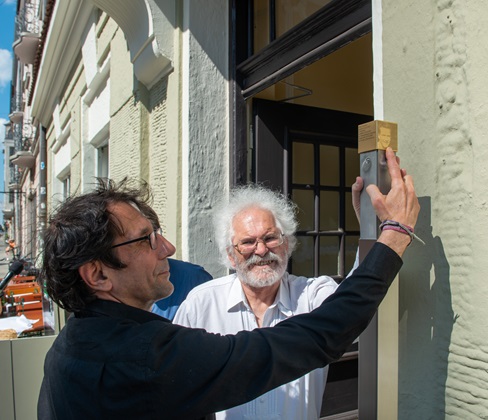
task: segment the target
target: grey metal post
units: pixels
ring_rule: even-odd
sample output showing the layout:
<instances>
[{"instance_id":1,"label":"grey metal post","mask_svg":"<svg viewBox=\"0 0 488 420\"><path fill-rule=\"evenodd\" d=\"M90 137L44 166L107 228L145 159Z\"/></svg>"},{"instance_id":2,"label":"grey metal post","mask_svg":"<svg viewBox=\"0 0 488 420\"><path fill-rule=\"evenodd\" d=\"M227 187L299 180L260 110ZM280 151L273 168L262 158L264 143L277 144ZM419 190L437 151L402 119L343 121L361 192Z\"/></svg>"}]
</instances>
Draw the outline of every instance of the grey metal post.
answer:
<instances>
[{"instance_id":1,"label":"grey metal post","mask_svg":"<svg viewBox=\"0 0 488 420\"><path fill-rule=\"evenodd\" d=\"M383 194L387 194L391 184L386 162L385 150L388 145L396 150L397 139L396 124L376 121L359 126L360 174L364 182L364 187L361 197L359 256L360 263L377 240L379 223L368 194L366 192L366 187L371 184L377 185ZM360 420L375 420L379 418L378 401L378 394L379 382L378 373L379 369L378 358L379 345L378 340L378 314L376 314L368 327L361 335L359 341L359 393L358 408ZM387 130L381 130L386 124Z\"/></svg>"}]
</instances>

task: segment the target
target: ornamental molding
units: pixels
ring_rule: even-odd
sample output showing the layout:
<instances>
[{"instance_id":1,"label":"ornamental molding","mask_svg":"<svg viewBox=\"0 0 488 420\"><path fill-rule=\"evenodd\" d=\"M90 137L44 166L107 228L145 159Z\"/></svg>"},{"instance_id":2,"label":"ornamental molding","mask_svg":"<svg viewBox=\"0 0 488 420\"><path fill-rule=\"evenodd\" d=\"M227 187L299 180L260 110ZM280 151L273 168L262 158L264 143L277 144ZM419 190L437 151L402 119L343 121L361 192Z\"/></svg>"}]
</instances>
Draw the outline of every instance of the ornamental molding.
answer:
<instances>
[{"instance_id":1,"label":"ornamental molding","mask_svg":"<svg viewBox=\"0 0 488 420\"><path fill-rule=\"evenodd\" d=\"M93 4L108 14L117 23L124 33L128 43L131 60L136 78L150 90L156 83L173 70L173 42L175 30L175 2L162 0L92 0Z\"/></svg>"},{"instance_id":2,"label":"ornamental molding","mask_svg":"<svg viewBox=\"0 0 488 420\"><path fill-rule=\"evenodd\" d=\"M119 26L123 31L127 41L136 78L149 89L173 70L172 57L173 59L176 14L175 2L164 0L80 0L76 1L56 1L44 47L35 88L32 97L32 115L46 127L49 123L56 103L69 75L79 56L90 20L94 20L96 7L107 13Z\"/></svg>"}]
</instances>

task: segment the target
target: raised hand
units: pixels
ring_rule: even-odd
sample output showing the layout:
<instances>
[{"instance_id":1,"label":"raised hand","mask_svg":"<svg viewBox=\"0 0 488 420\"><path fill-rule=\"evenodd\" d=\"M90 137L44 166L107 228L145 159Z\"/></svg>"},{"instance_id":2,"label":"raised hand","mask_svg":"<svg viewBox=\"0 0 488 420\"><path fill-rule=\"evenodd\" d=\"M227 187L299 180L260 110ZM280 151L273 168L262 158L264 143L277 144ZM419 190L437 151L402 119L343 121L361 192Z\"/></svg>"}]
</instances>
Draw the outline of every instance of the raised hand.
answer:
<instances>
[{"instance_id":1,"label":"raised hand","mask_svg":"<svg viewBox=\"0 0 488 420\"><path fill-rule=\"evenodd\" d=\"M369 185L366 189L370 197L376 213L380 221L391 220L400 223L413 229L416 223L420 209L420 206L415 191L412 177L399 167L399 162L391 148L387 148L386 155L388 168L391 179L391 188L386 196L381 193L376 185ZM388 230L382 232L378 241L384 243L392 248L401 256L411 240L410 236L393 230Z\"/></svg>"}]
</instances>

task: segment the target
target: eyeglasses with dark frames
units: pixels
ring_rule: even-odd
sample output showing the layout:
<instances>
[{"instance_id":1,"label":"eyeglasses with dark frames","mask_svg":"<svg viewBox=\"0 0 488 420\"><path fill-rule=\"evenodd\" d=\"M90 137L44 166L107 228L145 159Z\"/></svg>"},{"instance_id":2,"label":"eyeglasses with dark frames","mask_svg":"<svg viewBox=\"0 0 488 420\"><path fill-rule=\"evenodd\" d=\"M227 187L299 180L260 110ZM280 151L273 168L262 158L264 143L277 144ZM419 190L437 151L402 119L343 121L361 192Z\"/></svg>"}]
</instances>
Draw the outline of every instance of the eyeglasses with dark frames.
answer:
<instances>
[{"instance_id":1,"label":"eyeglasses with dark frames","mask_svg":"<svg viewBox=\"0 0 488 420\"><path fill-rule=\"evenodd\" d=\"M162 230L163 229L159 228L149 234L138 238L134 239L118 244L112 246L111 248L115 248L133 243L148 240L151 248L152 250L156 250L158 246L158 240L157 236L158 234L162 236Z\"/></svg>"},{"instance_id":2,"label":"eyeglasses with dark frames","mask_svg":"<svg viewBox=\"0 0 488 420\"><path fill-rule=\"evenodd\" d=\"M276 233L270 233L262 238L248 238L238 241L237 244L233 244L233 246L241 255L245 256L255 252L259 242L263 243L266 248L271 249L275 248L283 244L284 240L284 235L281 231Z\"/></svg>"}]
</instances>

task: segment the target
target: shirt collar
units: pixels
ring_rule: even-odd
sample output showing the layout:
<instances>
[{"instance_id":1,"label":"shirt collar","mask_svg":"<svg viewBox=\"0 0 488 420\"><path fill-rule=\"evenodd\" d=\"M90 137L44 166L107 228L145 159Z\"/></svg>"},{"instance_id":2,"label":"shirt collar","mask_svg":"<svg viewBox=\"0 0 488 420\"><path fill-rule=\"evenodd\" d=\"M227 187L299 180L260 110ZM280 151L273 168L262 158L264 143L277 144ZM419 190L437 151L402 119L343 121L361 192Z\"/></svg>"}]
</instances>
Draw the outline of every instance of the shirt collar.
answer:
<instances>
[{"instance_id":1,"label":"shirt collar","mask_svg":"<svg viewBox=\"0 0 488 420\"><path fill-rule=\"evenodd\" d=\"M290 294L288 280L288 274L286 271L281 281L275 301L270 307L277 306L280 311L287 316L292 316L293 314L291 307ZM250 309L240 281L235 273L234 277L227 299L226 309L228 313L239 305L243 305L247 308Z\"/></svg>"},{"instance_id":2,"label":"shirt collar","mask_svg":"<svg viewBox=\"0 0 488 420\"><path fill-rule=\"evenodd\" d=\"M241 304L248 308L247 301L240 282L236 274L233 274L233 281L227 297L227 304L226 309L228 313L234 308Z\"/></svg>"},{"instance_id":3,"label":"shirt collar","mask_svg":"<svg viewBox=\"0 0 488 420\"><path fill-rule=\"evenodd\" d=\"M290 292L288 278L288 274L286 271L281 281L280 287L278 291L277 298L274 302L278 304L279 309L287 316L293 316L292 307L292 303L290 297Z\"/></svg>"}]
</instances>

